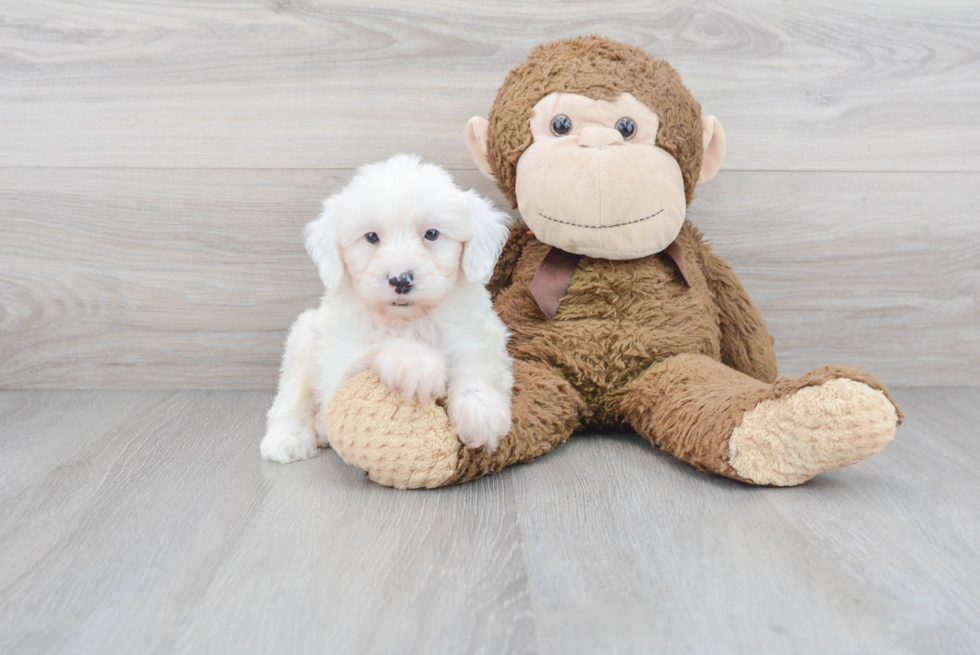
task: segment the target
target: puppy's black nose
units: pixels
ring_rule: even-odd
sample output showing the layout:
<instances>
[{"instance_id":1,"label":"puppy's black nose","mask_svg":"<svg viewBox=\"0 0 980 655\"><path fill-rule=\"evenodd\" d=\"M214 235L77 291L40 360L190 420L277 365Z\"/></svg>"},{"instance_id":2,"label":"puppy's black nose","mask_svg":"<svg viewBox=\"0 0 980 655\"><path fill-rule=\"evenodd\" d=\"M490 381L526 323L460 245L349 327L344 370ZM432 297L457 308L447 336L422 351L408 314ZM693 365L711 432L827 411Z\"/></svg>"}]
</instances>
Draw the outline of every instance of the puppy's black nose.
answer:
<instances>
[{"instance_id":1,"label":"puppy's black nose","mask_svg":"<svg viewBox=\"0 0 980 655\"><path fill-rule=\"evenodd\" d=\"M396 294L407 294L411 289L414 278L412 272L404 272L396 277L391 277L388 281L390 285L394 287Z\"/></svg>"}]
</instances>

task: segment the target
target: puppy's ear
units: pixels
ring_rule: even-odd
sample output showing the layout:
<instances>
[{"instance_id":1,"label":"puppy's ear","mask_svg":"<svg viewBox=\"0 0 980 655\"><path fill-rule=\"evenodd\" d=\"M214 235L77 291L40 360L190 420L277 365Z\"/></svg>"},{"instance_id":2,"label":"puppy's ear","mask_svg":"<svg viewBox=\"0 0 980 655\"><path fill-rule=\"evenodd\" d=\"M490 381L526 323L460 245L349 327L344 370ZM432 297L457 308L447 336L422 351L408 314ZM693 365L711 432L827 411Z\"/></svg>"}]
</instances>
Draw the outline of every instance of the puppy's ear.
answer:
<instances>
[{"instance_id":1,"label":"puppy's ear","mask_svg":"<svg viewBox=\"0 0 980 655\"><path fill-rule=\"evenodd\" d=\"M318 219L308 224L304 230L306 250L316 265L321 279L328 290L338 288L344 272L344 268L337 239L337 222L330 208L329 201L325 201L323 211Z\"/></svg>"},{"instance_id":2,"label":"puppy's ear","mask_svg":"<svg viewBox=\"0 0 980 655\"><path fill-rule=\"evenodd\" d=\"M463 194L466 208L473 231L473 237L465 243L462 259L463 272L470 281L487 284L492 276L497 260L508 237L511 220L508 214L495 208L492 203L471 190Z\"/></svg>"}]
</instances>

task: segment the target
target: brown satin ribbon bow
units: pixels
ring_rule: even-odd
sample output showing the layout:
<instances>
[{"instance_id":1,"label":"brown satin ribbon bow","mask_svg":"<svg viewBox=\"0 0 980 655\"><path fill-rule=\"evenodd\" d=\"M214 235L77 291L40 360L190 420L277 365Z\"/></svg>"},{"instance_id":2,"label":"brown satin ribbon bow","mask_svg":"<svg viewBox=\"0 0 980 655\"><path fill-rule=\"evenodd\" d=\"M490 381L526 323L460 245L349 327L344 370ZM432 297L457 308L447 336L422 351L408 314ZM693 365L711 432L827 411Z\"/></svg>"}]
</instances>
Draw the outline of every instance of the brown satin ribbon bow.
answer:
<instances>
[{"instance_id":1,"label":"brown satin ribbon bow","mask_svg":"<svg viewBox=\"0 0 980 655\"><path fill-rule=\"evenodd\" d=\"M530 285L530 292L539 307L549 320L554 318L571 281L582 255L570 253L553 246L539 267ZM688 287L690 283L682 250L675 240L662 252L673 260Z\"/></svg>"}]
</instances>

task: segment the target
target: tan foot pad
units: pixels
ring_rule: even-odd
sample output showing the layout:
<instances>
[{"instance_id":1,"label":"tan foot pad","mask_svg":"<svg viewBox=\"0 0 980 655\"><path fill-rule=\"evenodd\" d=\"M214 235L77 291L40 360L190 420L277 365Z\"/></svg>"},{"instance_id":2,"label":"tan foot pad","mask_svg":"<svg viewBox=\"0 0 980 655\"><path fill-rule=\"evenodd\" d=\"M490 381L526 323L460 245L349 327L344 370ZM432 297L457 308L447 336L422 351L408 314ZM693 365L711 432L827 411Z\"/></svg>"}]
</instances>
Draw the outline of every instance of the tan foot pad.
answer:
<instances>
[{"instance_id":1,"label":"tan foot pad","mask_svg":"<svg viewBox=\"0 0 980 655\"><path fill-rule=\"evenodd\" d=\"M764 401L745 414L741 423L733 432L729 442L730 451L729 462L739 475L758 484L784 486L799 484L821 473L852 465L878 452L893 438L899 419L894 406L883 393L863 383L845 378L838 378L813 386L805 387L790 396Z\"/></svg>"},{"instance_id":2,"label":"tan foot pad","mask_svg":"<svg viewBox=\"0 0 980 655\"><path fill-rule=\"evenodd\" d=\"M444 409L434 404L422 405L415 403L409 404L393 393L372 372L364 372L342 385L334 395L325 413L326 429L332 448L348 463L364 470L377 483L402 489L417 488L432 488L444 485L455 473L461 444L453 432Z\"/></svg>"}]
</instances>

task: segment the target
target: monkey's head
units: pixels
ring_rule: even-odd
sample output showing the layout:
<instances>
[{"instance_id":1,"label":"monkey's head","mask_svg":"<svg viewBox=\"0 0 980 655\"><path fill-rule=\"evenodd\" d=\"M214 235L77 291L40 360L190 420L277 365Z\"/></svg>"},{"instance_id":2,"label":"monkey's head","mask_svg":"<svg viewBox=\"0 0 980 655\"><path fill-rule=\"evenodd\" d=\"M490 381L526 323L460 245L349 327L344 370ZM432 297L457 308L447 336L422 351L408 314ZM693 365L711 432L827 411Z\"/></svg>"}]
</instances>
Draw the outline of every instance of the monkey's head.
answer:
<instances>
[{"instance_id":1,"label":"monkey's head","mask_svg":"<svg viewBox=\"0 0 980 655\"><path fill-rule=\"evenodd\" d=\"M636 47L594 36L557 41L534 48L526 61L511 71L498 93L488 120L476 116L467 123L466 140L477 167L496 183L540 241L573 253L607 259L634 259L662 251L678 236L696 185L713 177L725 156L725 137L715 116L701 117L700 107L671 66Z\"/></svg>"}]
</instances>

